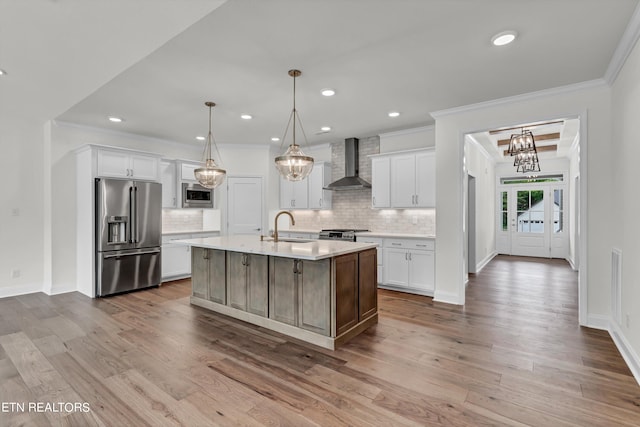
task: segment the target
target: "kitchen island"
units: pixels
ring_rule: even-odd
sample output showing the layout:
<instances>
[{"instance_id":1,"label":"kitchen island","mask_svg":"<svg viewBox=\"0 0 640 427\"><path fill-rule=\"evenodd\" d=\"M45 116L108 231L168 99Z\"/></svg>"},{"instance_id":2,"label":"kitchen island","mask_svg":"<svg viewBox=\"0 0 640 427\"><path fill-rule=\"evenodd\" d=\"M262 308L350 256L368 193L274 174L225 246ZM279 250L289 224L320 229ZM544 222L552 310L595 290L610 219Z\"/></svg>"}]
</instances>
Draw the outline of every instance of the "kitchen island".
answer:
<instances>
[{"instance_id":1,"label":"kitchen island","mask_svg":"<svg viewBox=\"0 0 640 427\"><path fill-rule=\"evenodd\" d=\"M325 240L306 240L288 239L275 242L271 240L261 241L259 236L236 235L175 241L192 247L192 304L238 319L332 350L377 323L377 258L375 244Z\"/></svg>"}]
</instances>

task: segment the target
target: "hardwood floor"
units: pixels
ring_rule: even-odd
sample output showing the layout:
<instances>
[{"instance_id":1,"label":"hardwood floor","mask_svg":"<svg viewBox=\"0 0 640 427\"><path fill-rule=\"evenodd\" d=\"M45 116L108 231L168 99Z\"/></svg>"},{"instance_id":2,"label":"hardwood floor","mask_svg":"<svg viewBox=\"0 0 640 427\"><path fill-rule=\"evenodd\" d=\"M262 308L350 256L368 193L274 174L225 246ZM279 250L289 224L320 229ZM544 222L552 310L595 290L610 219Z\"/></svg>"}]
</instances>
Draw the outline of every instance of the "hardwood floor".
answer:
<instances>
[{"instance_id":1,"label":"hardwood floor","mask_svg":"<svg viewBox=\"0 0 640 427\"><path fill-rule=\"evenodd\" d=\"M263 425L318 426L370 425L427 426L531 425L536 426L640 426L640 389L607 333L577 326L577 278L564 261L497 256L480 274L471 278L464 308L433 302L431 298L379 290L379 323L335 352L292 341L280 335L189 305L190 280L174 282L156 289L96 300L74 293L49 297L39 293L0 300L0 425L155 426ZM29 402L45 404L87 403L89 412L40 408L29 412Z\"/></svg>"}]
</instances>

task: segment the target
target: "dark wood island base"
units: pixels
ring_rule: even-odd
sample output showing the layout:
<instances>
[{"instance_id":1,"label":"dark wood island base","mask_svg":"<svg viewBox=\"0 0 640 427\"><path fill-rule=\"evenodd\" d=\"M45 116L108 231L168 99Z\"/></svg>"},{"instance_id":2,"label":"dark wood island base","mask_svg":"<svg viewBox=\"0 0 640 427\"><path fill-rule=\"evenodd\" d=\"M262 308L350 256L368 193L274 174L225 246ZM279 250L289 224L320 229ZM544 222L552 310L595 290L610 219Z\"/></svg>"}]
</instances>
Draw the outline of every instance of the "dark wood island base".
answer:
<instances>
[{"instance_id":1,"label":"dark wood island base","mask_svg":"<svg viewBox=\"0 0 640 427\"><path fill-rule=\"evenodd\" d=\"M194 245L192 249L192 280L193 292L190 300L192 304L244 321L248 322L321 347L333 350L377 323L377 257L375 247L329 258L312 260L198 247Z\"/></svg>"}]
</instances>

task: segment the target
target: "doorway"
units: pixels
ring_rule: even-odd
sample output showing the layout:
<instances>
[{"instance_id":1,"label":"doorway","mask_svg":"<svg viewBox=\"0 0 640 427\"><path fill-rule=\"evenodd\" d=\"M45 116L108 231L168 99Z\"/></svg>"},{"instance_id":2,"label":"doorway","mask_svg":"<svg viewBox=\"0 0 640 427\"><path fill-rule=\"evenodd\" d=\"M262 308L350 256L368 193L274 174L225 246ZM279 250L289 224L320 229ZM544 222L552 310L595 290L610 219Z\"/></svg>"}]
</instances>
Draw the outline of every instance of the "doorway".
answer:
<instances>
[{"instance_id":1,"label":"doorway","mask_svg":"<svg viewBox=\"0 0 640 427\"><path fill-rule=\"evenodd\" d=\"M228 197L227 212L227 234L261 234L263 221L262 214L263 210L262 181L262 177L229 177L227 183L227 193Z\"/></svg>"},{"instance_id":2,"label":"doorway","mask_svg":"<svg viewBox=\"0 0 640 427\"><path fill-rule=\"evenodd\" d=\"M568 235L569 229L567 225L568 217L565 212L566 200L566 193L565 186L558 177L542 178L534 182L527 183L505 180L498 190L498 200L496 236L497 252L501 254L523 256L557 258L568 258Z\"/></svg>"}]
</instances>

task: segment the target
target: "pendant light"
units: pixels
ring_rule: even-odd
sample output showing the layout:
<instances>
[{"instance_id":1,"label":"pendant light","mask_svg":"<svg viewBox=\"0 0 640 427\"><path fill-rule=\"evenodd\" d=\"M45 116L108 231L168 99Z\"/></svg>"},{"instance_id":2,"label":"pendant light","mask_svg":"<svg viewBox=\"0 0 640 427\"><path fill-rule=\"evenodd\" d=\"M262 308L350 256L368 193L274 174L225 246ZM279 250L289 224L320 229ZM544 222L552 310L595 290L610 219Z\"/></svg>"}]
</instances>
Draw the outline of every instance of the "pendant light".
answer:
<instances>
[{"instance_id":1,"label":"pendant light","mask_svg":"<svg viewBox=\"0 0 640 427\"><path fill-rule=\"evenodd\" d=\"M289 76L293 77L293 107L282 141L284 143L290 124L293 120L292 138L292 142L284 154L275 158L275 165L280 175L289 181L300 181L304 179L311 173L314 163L314 159L304 154L298 144L296 144L296 119L299 123L306 143L306 136L296 109L295 94L296 96L296 87L295 82L297 77L301 75L301 70L292 69L288 71Z\"/></svg>"},{"instance_id":2,"label":"pendant light","mask_svg":"<svg viewBox=\"0 0 640 427\"><path fill-rule=\"evenodd\" d=\"M224 181L226 174L226 170L218 167L212 157L211 153L212 143L215 147L219 160L221 157L214 140L211 129L212 117L212 109L216 104L213 102L205 102L205 106L209 107L209 129L203 155L204 160L205 158L205 166L200 168L195 169L194 174L197 180L203 187L212 189L218 187Z\"/></svg>"}]
</instances>

